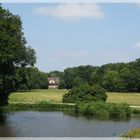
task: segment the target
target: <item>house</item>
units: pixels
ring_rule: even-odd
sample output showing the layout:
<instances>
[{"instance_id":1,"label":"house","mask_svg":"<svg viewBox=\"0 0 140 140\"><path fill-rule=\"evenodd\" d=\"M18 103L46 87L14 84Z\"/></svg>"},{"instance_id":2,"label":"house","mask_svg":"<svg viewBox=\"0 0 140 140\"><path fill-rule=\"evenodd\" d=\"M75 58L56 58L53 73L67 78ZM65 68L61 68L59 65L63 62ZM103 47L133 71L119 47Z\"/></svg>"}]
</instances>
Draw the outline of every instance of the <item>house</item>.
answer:
<instances>
[{"instance_id":1,"label":"house","mask_svg":"<svg viewBox=\"0 0 140 140\"><path fill-rule=\"evenodd\" d=\"M59 77L50 77L49 76L48 81L49 86L47 87L52 88L58 88L59 87L60 79Z\"/></svg>"}]
</instances>

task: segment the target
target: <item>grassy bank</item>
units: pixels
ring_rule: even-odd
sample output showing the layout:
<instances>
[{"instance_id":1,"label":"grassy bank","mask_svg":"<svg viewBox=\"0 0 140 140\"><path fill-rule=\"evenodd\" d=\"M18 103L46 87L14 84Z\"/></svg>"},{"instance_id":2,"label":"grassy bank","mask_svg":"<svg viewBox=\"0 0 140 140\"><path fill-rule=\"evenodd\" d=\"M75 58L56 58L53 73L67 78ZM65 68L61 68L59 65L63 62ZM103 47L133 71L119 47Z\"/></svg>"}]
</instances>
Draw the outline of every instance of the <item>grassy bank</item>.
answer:
<instances>
[{"instance_id":1,"label":"grassy bank","mask_svg":"<svg viewBox=\"0 0 140 140\"><path fill-rule=\"evenodd\" d=\"M34 103L11 103L7 106L5 107L5 111L18 110L29 110L27 109L31 110L30 109L40 110L44 110L51 111L49 110L54 111L60 111L69 110L71 111L75 109L75 105L74 104L60 103L51 103L44 101L40 101L42 102Z\"/></svg>"},{"instance_id":2,"label":"grassy bank","mask_svg":"<svg viewBox=\"0 0 140 140\"><path fill-rule=\"evenodd\" d=\"M67 93L69 91L62 89L51 89L47 90L33 90L30 92L17 92L10 95L9 102L10 103L7 108L8 109L39 109L54 110L74 110L74 106L72 106L69 104L64 104L62 103L62 99L63 95ZM107 103L126 103L130 105L140 105L140 94L138 93L108 93ZM138 108L133 108L132 111L133 114L140 114L140 109ZM99 113L98 111L97 114Z\"/></svg>"},{"instance_id":3,"label":"grassy bank","mask_svg":"<svg viewBox=\"0 0 140 140\"><path fill-rule=\"evenodd\" d=\"M140 128L136 128L134 129L133 129L127 132L126 132L121 136L123 137L136 138L140 138Z\"/></svg>"},{"instance_id":4,"label":"grassy bank","mask_svg":"<svg viewBox=\"0 0 140 140\"><path fill-rule=\"evenodd\" d=\"M61 89L51 89L47 90L34 90L30 92L17 92L10 95L9 99L9 103L34 103L42 101L45 101L55 103L61 103L62 101L62 99L63 95L67 93L67 90ZM140 106L140 93L107 93L108 95L107 102L110 103L126 103L130 105L135 105Z\"/></svg>"}]
</instances>

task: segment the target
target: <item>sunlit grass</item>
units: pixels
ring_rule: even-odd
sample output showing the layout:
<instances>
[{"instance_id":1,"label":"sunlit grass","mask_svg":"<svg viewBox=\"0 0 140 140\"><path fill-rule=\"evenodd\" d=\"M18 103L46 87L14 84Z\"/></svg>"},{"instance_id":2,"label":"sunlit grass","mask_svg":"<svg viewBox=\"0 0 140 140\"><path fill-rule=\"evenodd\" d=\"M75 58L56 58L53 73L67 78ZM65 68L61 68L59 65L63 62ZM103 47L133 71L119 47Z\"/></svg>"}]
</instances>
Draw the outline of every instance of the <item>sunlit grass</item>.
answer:
<instances>
[{"instance_id":1,"label":"sunlit grass","mask_svg":"<svg viewBox=\"0 0 140 140\"><path fill-rule=\"evenodd\" d=\"M64 94L68 92L67 90L63 89L51 89L47 90L43 89L45 90L33 90L30 92L17 92L10 95L9 100L10 104L12 102L19 102L17 103L24 102L33 103L43 101L45 101L57 103L62 102L62 98ZM140 106L140 93L107 93L108 95L107 102L116 103L128 103L130 105L136 105Z\"/></svg>"},{"instance_id":2,"label":"sunlit grass","mask_svg":"<svg viewBox=\"0 0 140 140\"><path fill-rule=\"evenodd\" d=\"M116 103L124 103L122 102L127 103L130 105L133 105L140 106L140 93L108 93L108 95L107 102Z\"/></svg>"},{"instance_id":3,"label":"sunlit grass","mask_svg":"<svg viewBox=\"0 0 140 140\"><path fill-rule=\"evenodd\" d=\"M68 91L66 90L50 89L48 90L34 90L30 92L17 92L10 95L9 100L10 104L12 102L28 102L33 103L42 101L55 102L55 103L62 102L62 99L63 95Z\"/></svg>"}]
</instances>

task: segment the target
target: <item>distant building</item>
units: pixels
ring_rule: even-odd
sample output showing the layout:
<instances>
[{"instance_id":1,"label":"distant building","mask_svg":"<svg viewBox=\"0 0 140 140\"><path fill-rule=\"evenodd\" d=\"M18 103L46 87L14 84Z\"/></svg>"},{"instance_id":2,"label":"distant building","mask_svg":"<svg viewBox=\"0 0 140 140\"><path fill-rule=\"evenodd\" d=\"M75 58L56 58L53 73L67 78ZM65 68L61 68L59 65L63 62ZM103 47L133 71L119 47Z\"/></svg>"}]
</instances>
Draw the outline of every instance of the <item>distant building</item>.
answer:
<instances>
[{"instance_id":1,"label":"distant building","mask_svg":"<svg viewBox=\"0 0 140 140\"><path fill-rule=\"evenodd\" d=\"M58 88L59 87L60 79L59 77L49 77L48 80L49 88Z\"/></svg>"}]
</instances>

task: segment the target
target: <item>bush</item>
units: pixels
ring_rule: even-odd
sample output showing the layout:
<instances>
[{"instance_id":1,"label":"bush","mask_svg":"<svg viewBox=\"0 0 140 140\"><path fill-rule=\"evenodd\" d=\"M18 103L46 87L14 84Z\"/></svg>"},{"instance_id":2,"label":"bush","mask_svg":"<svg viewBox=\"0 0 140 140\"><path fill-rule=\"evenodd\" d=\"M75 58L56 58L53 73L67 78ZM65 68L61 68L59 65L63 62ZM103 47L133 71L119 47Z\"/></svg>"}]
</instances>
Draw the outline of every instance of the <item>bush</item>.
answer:
<instances>
[{"instance_id":1,"label":"bush","mask_svg":"<svg viewBox=\"0 0 140 140\"><path fill-rule=\"evenodd\" d=\"M131 113L131 107L130 109L129 105L125 104L109 104L109 113L112 118L123 118L130 117Z\"/></svg>"},{"instance_id":2,"label":"bush","mask_svg":"<svg viewBox=\"0 0 140 140\"><path fill-rule=\"evenodd\" d=\"M140 109L132 109L133 114L140 114Z\"/></svg>"},{"instance_id":3,"label":"bush","mask_svg":"<svg viewBox=\"0 0 140 140\"><path fill-rule=\"evenodd\" d=\"M54 110L58 110L56 111L61 110L74 110L75 106L74 108L74 105L60 104L59 103L57 104L53 103L53 104L46 101L42 101L36 104L37 108L48 110L52 110L50 111Z\"/></svg>"},{"instance_id":4,"label":"bush","mask_svg":"<svg viewBox=\"0 0 140 140\"><path fill-rule=\"evenodd\" d=\"M83 102L101 101L105 101L107 99L107 95L104 89L101 87L97 85L93 86L90 86L86 84L82 85L81 86L72 88L68 93L63 96L63 102L72 103L81 102L85 101Z\"/></svg>"},{"instance_id":5,"label":"bush","mask_svg":"<svg viewBox=\"0 0 140 140\"><path fill-rule=\"evenodd\" d=\"M87 115L93 115L101 117L105 117L117 119L123 119L129 117L131 114L131 110L129 106L125 104L116 104L112 103L96 102L92 102L90 103L77 103L75 108L75 112L80 114Z\"/></svg>"}]
</instances>

